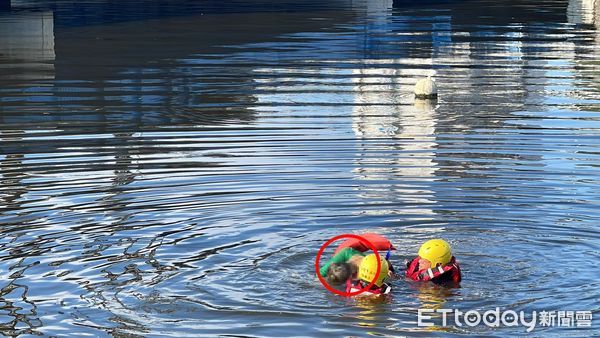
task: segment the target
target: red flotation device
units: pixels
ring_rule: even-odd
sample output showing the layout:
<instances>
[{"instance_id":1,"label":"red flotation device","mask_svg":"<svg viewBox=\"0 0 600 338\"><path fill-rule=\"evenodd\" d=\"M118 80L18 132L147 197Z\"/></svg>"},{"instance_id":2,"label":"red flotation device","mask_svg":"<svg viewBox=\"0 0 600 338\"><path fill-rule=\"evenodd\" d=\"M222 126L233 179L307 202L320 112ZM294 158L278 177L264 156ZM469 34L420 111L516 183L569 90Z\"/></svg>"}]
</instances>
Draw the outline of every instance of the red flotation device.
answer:
<instances>
[{"instance_id":1,"label":"red flotation device","mask_svg":"<svg viewBox=\"0 0 600 338\"><path fill-rule=\"evenodd\" d=\"M396 249L388 239L378 234L374 233L364 233L359 235L373 244L377 250L385 251L390 250L394 250ZM341 250L347 247L350 247L362 252L365 252L371 250L367 244L368 243L363 243L357 239L351 238L341 243L335 250L335 255Z\"/></svg>"},{"instance_id":2,"label":"red flotation device","mask_svg":"<svg viewBox=\"0 0 600 338\"><path fill-rule=\"evenodd\" d=\"M407 264L406 276L415 281L431 281L435 283L448 283L446 282L460 283L461 279L461 272L460 267L456 261L455 257L453 256L448 264L432 268L418 270L419 261L420 257L417 257Z\"/></svg>"}]
</instances>

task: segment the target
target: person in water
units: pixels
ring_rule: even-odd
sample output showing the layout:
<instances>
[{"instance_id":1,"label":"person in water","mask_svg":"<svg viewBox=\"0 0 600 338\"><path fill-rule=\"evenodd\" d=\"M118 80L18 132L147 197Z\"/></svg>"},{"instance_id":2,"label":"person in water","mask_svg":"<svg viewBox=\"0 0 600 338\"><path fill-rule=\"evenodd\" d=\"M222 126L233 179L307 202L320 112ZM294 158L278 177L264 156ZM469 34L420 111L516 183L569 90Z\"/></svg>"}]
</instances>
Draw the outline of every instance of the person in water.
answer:
<instances>
[{"instance_id":1,"label":"person in water","mask_svg":"<svg viewBox=\"0 0 600 338\"><path fill-rule=\"evenodd\" d=\"M329 284L339 284L345 282L353 276L357 274L359 266L364 256L363 252L362 252L350 247L345 247L336 254L326 263L320 268L320 275L325 278Z\"/></svg>"},{"instance_id":2,"label":"person in water","mask_svg":"<svg viewBox=\"0 0 600 338\"><path fill-rule=\"evenodd\" d=\"M415 281L430 281L439 284L451 284L458 285L462 279L460 267L454 256L452 254L450 245L445 241L441 239L433 239L424 243L420 248L418 252L418 256L411 261L407 263L406 276Z\"/></svg>"},{"instance_id":3,"label":"person in water","mask_svg":"<svg viewBox=\"0 0 600 338\"><path fill-rule=\"evenodd\" d=\"M341 250L335 255L325 264L320 269L321 276L325 278L329 284L340 284L352 279L359 274L360 267L365 257L365 253L350 247L346 247ZM392 266L386 258L384 261L386 262L386 272L384 277L392 277L394 271Z\"/></svg>"},{"instance_id":4,"label":"person in water","mask_svg":"<svg viewBox=\"0 0 600 338\"><path fill-rule=\"evenodd\" d=\"M364 290L364 295L383 295L388 294L391 290L391 286L385 282L391 274L389 261L383 257L379 257L380 261L380 270L377 276L377 256L374 254L369 254L363 258L360 264L358 272L358 280L352 282L350 279L347 283L346 292L354 292ZM372 283L374 284L369 289L365 289Z\"/></svg>"}]
</instances>

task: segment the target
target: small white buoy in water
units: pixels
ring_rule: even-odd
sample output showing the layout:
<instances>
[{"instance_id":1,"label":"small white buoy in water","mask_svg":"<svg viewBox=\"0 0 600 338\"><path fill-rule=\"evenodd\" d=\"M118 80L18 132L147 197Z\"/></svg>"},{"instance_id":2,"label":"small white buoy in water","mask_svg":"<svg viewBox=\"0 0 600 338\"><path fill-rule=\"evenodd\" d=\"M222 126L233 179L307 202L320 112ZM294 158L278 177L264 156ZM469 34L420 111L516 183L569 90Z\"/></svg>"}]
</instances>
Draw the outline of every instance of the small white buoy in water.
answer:
<instances>
[{"instance_id":1,"label":"small white buoy in water","mask_svg":"<svg viewBox=\"0 0 600 338\"><path fill-rule=\"evenodd\" d=\"M415 97L419 99L432 99L437 98L437 87L434 81L433 81L430 76L424 79L420 79L415 85L414 89Z\"/></svg>"}]
</instances>

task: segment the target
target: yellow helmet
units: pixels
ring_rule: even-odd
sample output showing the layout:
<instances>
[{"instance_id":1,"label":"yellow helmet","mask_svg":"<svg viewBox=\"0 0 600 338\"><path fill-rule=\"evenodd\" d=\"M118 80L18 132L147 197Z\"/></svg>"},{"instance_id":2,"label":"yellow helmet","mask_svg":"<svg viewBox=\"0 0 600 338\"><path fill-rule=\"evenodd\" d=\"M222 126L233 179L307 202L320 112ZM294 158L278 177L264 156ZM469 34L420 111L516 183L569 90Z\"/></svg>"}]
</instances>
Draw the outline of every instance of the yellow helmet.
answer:
<instances>
[{"instance_id":1,"label":"yellow helmet","mask_svg":"<svg viewBox=\"0 0 600 338\"><path fill-rule=\"evenodd\" d=\"M419 249L418 254L420 257L429 261L432 267L436 267L438 264L445 265L451 261L452 255L450 245L445 241L441 239L433 239L424 243Z\"/></svg>"},{"instance_id":2,"label":"yellow helmet","mask_svg":"<svg viewBox=\"0 0 600 338\"><path fill-rule=\"evenodd\" d=\"M377 269L377 258L375 254L369 254L363 258L360 264L358 272L358 278L366 282L371 283L375 278L374 284L381 288L384 280L388 276L389 267L387 262L384 258L380 256L381 266L379 276L375 276Z\"/></svg>"}]
</instances>

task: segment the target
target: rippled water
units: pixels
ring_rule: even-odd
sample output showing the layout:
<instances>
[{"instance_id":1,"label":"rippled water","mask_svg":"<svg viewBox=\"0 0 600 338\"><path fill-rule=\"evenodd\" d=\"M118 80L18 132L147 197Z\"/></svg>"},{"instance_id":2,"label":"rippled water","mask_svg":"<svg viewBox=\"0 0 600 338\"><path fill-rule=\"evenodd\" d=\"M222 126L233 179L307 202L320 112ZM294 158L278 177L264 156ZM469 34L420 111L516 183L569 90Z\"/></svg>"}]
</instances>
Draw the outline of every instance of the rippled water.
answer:
<instances>
[{"instance_id":1,"label":"rippled water","mask_svg":"<svg viewBox=\"0 0 600 338\"><path fill-rule=\"evenodd\" d=\"M161 2L143 6L135 1L33 2L13 1L12 11L0 13L0 330L4 335L183 336L350 336L523 335L524 327L416 327L417 308L564 310L599 310L600 202L597 191L600 181L600 8L589 1L451 1L422 4L376 0L287 3L251 2ZM319 246L333 235L366 231L385 233L399 249L392 258L399 264L414 255L423 240L441 236L450 241L464 271L461 289L442 289L395 280L393 296L382 303L350 300L329 294L314 277L314 259ZM413 101L412 86L425 75L434 75L441 93L438 102ZM536 335L585 336L600 334L595 323L591 329L536 328Z\"/></svg>"}]
</instances>

